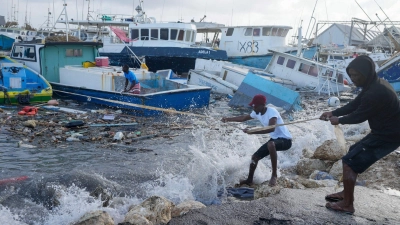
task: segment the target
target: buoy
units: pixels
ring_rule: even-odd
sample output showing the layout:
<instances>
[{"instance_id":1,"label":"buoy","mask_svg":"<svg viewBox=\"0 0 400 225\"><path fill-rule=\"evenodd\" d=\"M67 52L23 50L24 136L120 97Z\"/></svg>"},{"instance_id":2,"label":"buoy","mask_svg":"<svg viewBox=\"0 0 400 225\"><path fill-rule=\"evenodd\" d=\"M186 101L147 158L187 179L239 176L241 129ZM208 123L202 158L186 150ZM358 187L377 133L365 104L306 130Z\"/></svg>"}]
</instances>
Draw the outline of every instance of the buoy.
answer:
<instances>
[{"instance_id":1,"label":"buoy","mask_svg":"<svg viewBox=\"0 0 400 225\"><path fill-rule=\"evenodd\" d=\"M29 178L26 176L22 176L20 177L9 178L1 180L0 181L0 185L2 185L6 184L20 181L23 181Z\"/></svg>"},{"instance_id":2,"label":"buoy","mask_svg":"<svg viewBox=\"0 0 400 225\"><path fill-rule=\"evenodd\" d=\"M340 105L340 101L339 98L335 97L330 97L328 100L328 106L332 107L336 107Z\"/></svg>"}]
</instances>

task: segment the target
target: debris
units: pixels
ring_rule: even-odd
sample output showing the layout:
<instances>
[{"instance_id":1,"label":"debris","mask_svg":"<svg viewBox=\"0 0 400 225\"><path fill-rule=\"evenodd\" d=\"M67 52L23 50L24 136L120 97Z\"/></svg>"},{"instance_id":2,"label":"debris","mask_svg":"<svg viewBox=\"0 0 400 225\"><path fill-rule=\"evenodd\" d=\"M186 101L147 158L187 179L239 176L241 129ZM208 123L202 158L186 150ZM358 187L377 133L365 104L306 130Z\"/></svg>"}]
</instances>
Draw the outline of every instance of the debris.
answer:
<instances>
[{"instance_id":1,"label":"debris","mask_svg":"<svg viewBox=\"0 0 400 225\"><path fill-rule=\"evenodd\" d=\"M89 127L108 127L123 126L131 126L139 124L137 123L123 123L119 124L90 124Z\"/></svg>"},{"instance_id":2,"label":"debris","mask_svg":"<svg viewBox=\"0 0 400 225\"><path fill-rule=\"evenodd\" d=\"M113 140L122 140L124 136L122 132L118 132L114 135Z\"/></svg>"},{"instance_id":3,"label":"debris","mask_svg":"<svg viewBox=\"0 0 400 225\"><path fill-rule=\"evenodd\" d=\"M81 120L73 120L64 125L65 127L70 128L82 126L86 123L85 122Z\"/></svg>"},{"instance_id":4,"label":"debris","mask_svg":"<svg viewBox=\"0 0 400 225\"><path fill-rule=\"evenodd\" d=\"M34 120L28 120L24 122L23 121L23 125L26 127L31 128L35 128L36 126L36 121Z\"/></svg>"},{"instance_id":5,"label":"debris","mask_svg":"<svg viewBox=\"0 0 400 225\"><path fill-rule=\"evenodd\" d=\"M111 114L106 114L103 116L103 120L114 120L115 119L115 115Z\"/></svg>"}]
</instances>

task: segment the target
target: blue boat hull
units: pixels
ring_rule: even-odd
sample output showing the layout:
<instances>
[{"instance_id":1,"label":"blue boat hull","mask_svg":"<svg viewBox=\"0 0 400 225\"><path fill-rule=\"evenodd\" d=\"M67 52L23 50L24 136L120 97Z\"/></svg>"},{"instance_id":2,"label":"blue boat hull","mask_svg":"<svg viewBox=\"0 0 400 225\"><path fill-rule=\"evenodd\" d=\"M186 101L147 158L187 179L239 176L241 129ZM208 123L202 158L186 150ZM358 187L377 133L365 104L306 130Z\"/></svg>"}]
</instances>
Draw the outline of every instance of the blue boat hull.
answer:
<instances>
[{"instance_id":1,"label":"blue boat hull","mask_svg":"<svg viewBox=\"0 0 400 225\"><path fill-rule=\"evenodd\" d=\"M288 111L296 111L301 110L300 101L300 97L299 93L283 86L263 78L253 73L249 72L241 84L233 97L230 101L228 105L230 106L243 107L249 107L248 103L249 104L254 96L258 94L264 94L267 98L267 103L275 106L280 107Z\"/></svg>"},{"instance_id":2,"label":"blue boat hull","mask_svg":"<svg viewBox=\"0 0 400 225\"><path fill-rule=\"evenodd\" d=\"M15 40L11 38L4 35L0 35L0 50L11 50L13 44Z\"/></svg>"},{"instance_id":3,"label":"blue boat hull","mask_svg":"<svg viewBox=\"0 0 400 225\"><path fill-rule=\"evenodd\" d=\"M171 69L177 74L187 73L191 69L195 69L195 58L219 60L227 60L228 58L225 50L215 50L203 48L189 48L167 47L140 47L128 46L138 57L145 57L145 61L150 71L154 72L158 70ZM132 54L126 47L119 53L100 53L100 55L109 57L110 65L116 66L120 66L127 64L131 67L136 67L141 66L132 58Z\"/></svg>"},{"instance_id":4,"label":"blue boat hull","mask_svg":"<svg viewBox=\"0 0 400 225\"><path fill-rule=\"evenodd\" d=\"M249 56L233 57L229 57L228 60L229 61L235 64L243 65L262 69L265 69L269 63L272 57L272 54L266 54L268 55ZM312 47L307 49L303 52L303 57L310 59L312 59L317 49L316 47ZM297 51L293 51L289 52L285 52L294 55L298 54L297 53Z\"/></svg>"},{"instance_id":5,"label":"blue boat hull","mask_svg":"<svg viewBox=\"0 0 400 225\"><path fill-rule=\"evenodd\" d=\"M198 108L204 108L208 107L210 98L210 89L205 88L197 89L192 89L168 92L167 90L159 93L148 94L142 95L122 94L114 92L101 91L64 85L57 83L51 83L55 94L61 97L69 97L67 98L83 102L87 102L120 109L125 110L132 114L140 116L153 116L162 114L163 110L157 110L147 109L150 107L155 107L165 109L174 109L178 111L185 111ZM134 106L135 104L139 106Z\"/></svg>"},{"instance_id":6,"label":"blue boat hull","mask_svg":"<svg viewBox=\"0 0 400 225\"><path fill-rule=\"evenodd\" d=\"M387 80L390 81L400 80L400 61L398 61L393 63L378 71L377 74L378 76Z\"/></svg>"}]
</instances>

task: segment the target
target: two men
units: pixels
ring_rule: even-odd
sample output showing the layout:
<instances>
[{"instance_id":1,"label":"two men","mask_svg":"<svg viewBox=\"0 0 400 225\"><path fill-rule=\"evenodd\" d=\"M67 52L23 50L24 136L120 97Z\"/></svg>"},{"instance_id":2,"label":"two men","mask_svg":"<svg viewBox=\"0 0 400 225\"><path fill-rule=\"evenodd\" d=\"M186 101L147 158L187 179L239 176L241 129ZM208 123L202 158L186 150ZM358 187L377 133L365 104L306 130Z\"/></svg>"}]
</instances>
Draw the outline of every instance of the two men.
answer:
<instances>
[{"instance_id":1,"label":"two men","mask_svg":"<svg viewBox=\"0 0 400 225\"><path fill-rule=\"evenodd\" d=\"M292 143L292 137L286 126L279 126L266 130L253 133L255 134L261 134L270 133L271 138L268 142L263 145L253 154L252 159L249 170L248 178L245 180L240 182L240 184L251 184L253 181L253 176L258 164L258 161L267 156L270 155L271 160L272 170L271 178L269 182L269 186L275 186L277 179L277 151L282 151L287 150L291 147ZM223 122L242 122L253 119L257 119L261 122L263 126L270 126L279 124L283 124L283 120L280 115L278 111L274 108L266 106L266 97L263 95L255 95L249 105L253 107L253 112L249 115L244 115L236 117L225 118L225 117L220 120ZM246 133L249 131L246 129L242 130Z\"/></svg>"},{"instance_id":2,"label":"two men","mask_svg":"<svg viewBox=\"0 0 400 225\"><path fill-rule=\"evenodd\" d=\"M342 107L330 112L324 112L320 117L321 120L329 120L332 125L345 124L357 124L368 120L371 132L358 142L351 146L348 153L342 158L343 166L343 180L344 190L327 196L324 198L329 201L326 205L327 208L349 214L353 214L355 211L353 204L354 200L354 189L358 173L362 173L373 164L380 159L397 149L400 145L400 102L394 90L387 81L378 77L375 71L375 64L369 56L362 55L354 59L349 65L346 70L354 84L363 89L360 93L353 101Z\"/></svg>"}]
</instances>

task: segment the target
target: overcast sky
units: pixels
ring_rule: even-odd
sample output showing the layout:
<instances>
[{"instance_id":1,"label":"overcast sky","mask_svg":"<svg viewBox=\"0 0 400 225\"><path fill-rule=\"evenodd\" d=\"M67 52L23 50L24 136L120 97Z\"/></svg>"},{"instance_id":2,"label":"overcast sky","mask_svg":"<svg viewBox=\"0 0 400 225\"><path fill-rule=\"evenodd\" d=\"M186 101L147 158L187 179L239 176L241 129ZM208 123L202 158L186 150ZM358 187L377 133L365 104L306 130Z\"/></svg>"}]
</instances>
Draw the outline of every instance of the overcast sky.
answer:
<instances>
[{"instance_id":1,"label":"overcast sky","mask_svg":"<svg viewBox=\"0 0 400 225\"><path fill-rule=\"evenodd\" d=\"M350 21L352 17L367 20L370 18L375 21L379 20L375 14L377 13L381 20L387 18L379 7L379 5L392 21L400 21L400 0L357 0L362 9L357 4L355 0L245 0L144 0L144 10L148 16L154 17L159 21L177 21L190 22L191 18L198 22L205 14L206 16L205 21L237 26L238 25L285 25L292 26L295 30L299 25L301 20L303 20L303 34L307 28L316 2L314 16L317 21ZM47 10L50 9L53 17L58 18L62 11L63 7L63 0L0 0L0 14L8 18L12 19L13 11L17 10L19 24L23 24L26 13L29 22L33 27L38 28L47 20ZM132 15L137 13L133 9L139 4L139 0L90 0L90 10L93 17L97 14L121 14ZM78 19L86 18L88 10L88 0L66 0L68 17L73 19L80 18Z\"/></svg>"}]
</instances>

